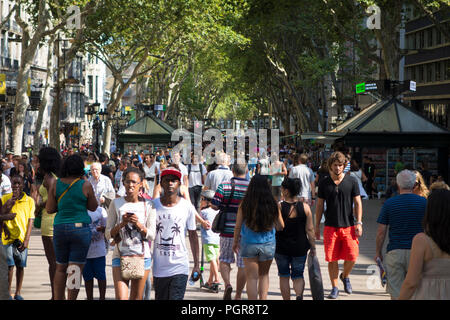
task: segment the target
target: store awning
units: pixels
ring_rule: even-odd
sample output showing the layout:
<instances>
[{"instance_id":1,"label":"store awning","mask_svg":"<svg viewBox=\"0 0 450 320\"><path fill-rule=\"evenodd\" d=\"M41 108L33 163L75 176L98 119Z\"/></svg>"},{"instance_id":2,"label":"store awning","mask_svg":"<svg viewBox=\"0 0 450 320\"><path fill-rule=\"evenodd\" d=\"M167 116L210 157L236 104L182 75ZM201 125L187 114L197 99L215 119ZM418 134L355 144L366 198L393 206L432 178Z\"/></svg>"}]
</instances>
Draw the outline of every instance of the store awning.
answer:
<instances>
[{"instance_id":1,"label":"store awning","mask_svg":"<svg viewBox=\"0 0 450 320\"><path fill-rule=\"evenodd\" d=\"M141 118L123 130L119 135L118 139L119 143L169 143L171 140L172 133L175 129L160 119L151 114L147 114L147 115Z\"/></svg>"},{"instance_id":2,"label":"store awning","mask_svg":"<svg viewBox=\"0 0 450 320\"><path fill-rule=\"evenodd\" d=\"M375 103L366 108L356 115L338 126L334 129L326 133L354 133L358 132L363 133L412 133L416 134L425 133L450 133L447 129L442 127L423 116L413 109L405 105L398 100L394 98L389 100L382 100Z\"/></svg>"},{"instance_id":3,"label":"store awning","mask_svg":"<svg viewBox=\"0 0 450 320\"><path fill-rule=\"evenodd\" d=\"M335 140L344 136L346 134L342 133L326 133L306 132L308 133L304 133L300 134L302 140L313 140L316 142L324 144L330 144L334 143Z\"/></svg>"},{"instance_id":4,"label":"store awning","mask_svg":"<svg viewBox=\"0 0 450 320\"><path fill-rule=\"evenodd\" d=\"M344 122L332 130L326 132L326 134L341 134L346 146L359 146L412 147L442 147L450 145L450 132L445 128L440 126L411 108L405 105L396 98L378 101L363 110L355 116Z\"/></svg>"}]
</instances>

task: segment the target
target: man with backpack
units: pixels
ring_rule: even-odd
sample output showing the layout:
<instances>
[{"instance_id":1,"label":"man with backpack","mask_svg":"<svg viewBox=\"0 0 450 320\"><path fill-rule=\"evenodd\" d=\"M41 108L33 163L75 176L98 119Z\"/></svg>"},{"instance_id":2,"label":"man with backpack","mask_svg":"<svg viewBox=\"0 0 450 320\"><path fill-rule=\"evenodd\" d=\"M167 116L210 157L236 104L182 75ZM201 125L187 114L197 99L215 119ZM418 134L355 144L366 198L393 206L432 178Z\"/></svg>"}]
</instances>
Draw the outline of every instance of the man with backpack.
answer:
<instances>
[{"instance_id":1,"label":"man with backpack","mask_svg":"<svg viewBox=\"0 0 450 320\"><path fill-rule=\"evenodd\" d=\"M200 197L203 186L206 176L207 171L204 165L200 163L197 155L193 154L191 157L192 163L187 165L189 186L189 194L191 202L194 206L198 213L199 210L200 202Z\"/></svg>"}]
</instances>

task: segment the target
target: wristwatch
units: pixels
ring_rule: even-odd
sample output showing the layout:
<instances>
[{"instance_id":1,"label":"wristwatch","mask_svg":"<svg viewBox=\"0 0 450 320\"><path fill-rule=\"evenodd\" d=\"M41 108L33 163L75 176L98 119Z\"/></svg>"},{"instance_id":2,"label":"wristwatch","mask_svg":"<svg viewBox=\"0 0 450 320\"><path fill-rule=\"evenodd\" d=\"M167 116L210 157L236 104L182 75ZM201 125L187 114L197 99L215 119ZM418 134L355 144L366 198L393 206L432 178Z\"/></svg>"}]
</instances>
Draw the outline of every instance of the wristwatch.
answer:
<instances>
[{"instance_id":1,"label":"wristwatch","mask_svg":"<svg viewBox=\"0 0 450 320\"><path fill-rule=\"evenodd\" d=\"M364 224L360 221L356 221L358 222L355 222L355 224L363 226L362 225Z\"/></svg>"}]
</instances>

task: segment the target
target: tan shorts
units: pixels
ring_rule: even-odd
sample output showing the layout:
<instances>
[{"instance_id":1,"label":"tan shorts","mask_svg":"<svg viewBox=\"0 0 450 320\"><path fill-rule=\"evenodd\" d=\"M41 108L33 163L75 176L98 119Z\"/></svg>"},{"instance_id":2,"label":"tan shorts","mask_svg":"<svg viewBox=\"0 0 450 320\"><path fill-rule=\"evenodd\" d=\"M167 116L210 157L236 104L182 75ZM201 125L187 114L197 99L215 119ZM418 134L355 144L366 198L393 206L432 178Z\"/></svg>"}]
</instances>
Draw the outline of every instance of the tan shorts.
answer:
<instances>
[{"instance_id":1,"label":"tan shorts","mask_svg":"<svg viewBox=\"0 0 450 320\"><path fill-rule=\"evenodd\" d=\"M406 276L408 270L410 255L410 249L395 249L387 252L384 258L384 264L386 269L387 285L386 290L391 296L393 298L397 299L399 295L402 284Z\"/></svg>"}]
</instances>

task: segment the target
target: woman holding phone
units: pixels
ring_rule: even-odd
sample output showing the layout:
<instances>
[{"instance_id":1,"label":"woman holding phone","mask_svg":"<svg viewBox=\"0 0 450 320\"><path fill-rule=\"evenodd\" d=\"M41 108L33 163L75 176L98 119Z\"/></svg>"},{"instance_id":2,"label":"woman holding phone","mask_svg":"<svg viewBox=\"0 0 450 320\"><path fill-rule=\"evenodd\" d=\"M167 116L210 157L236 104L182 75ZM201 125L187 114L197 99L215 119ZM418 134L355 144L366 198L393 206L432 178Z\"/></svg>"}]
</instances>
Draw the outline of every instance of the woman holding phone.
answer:
<instances>
[{"instance_id":1,"label":"woman holding phone","mask_svg":"<svg viewBox=\"0 0 450 320\"><path fill-rule=\"evenodd\" d=\"M151 268L151 254L148 242L154 239L156 231L156 212L152 202L139 196L140 190L142 186L144 178L144 172L138 168L130 167L123 174L123 182L126 194L124 197L117 198L112 201L108 211L108 216L105 236L107 240L114 239L116 244L114 250L112 260L113 278L115 290L115 297L119 300L142 300L145 284ZM122 278L120 263L121 256L141 255L144 254L144 264L145 274L141 279L126 280ZM130 294L128 295L130 285Z\"/></svg>"}]
</instances>

